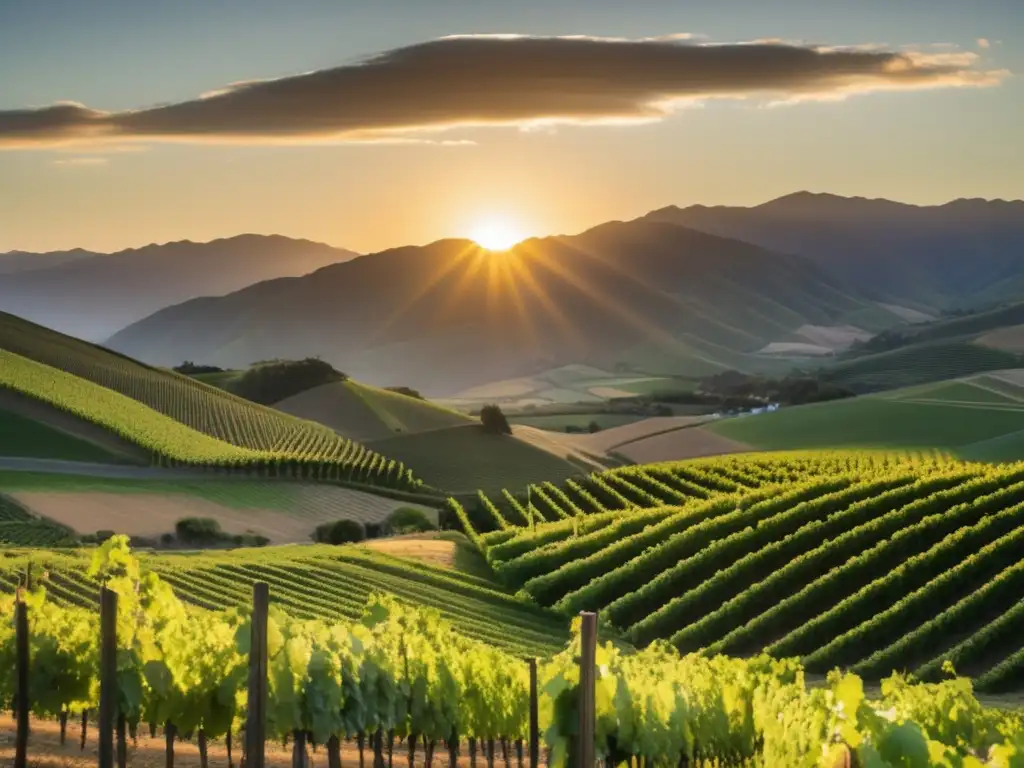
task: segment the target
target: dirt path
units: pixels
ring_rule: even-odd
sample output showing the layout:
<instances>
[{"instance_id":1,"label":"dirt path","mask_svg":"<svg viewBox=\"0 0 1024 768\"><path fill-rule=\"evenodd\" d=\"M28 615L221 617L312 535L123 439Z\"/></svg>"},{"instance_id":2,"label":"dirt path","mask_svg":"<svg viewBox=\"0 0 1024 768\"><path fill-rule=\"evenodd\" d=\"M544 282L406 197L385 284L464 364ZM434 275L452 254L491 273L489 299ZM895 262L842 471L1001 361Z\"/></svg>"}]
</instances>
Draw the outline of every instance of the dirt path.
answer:
<instances>
[{"instance_id":1,"label":"dirt path","mask_svg":"<svg viewBox=\"0 0 1024 768\"><path fill-rule=\"evenodd\" d=\"M32 720L28 752L28 764L34 768L95 768L98 760L97 726L95 721L89 722L85 750L80 749L80 726L76 716L75 722L68 722L67 743L60 745L58 724L54 721ZM141 728L136 744L129 738L127 764L133 768L165 768L165 740L160 732L155 739L149 737L148 728ZM14 759L15 723L6 711L0 718L0 763L11 765ZM200 768L198 747L193 742L177 741L174 747L174 768ZM279 743L267 742L265 754L267 768L290 768L292 764L291 746L285 748ZM228 768L226 745L223 741L211 741L208 745L209 768ZM342 766L359 765L359 750L354 741L342 745ZM309 768L328 768L327 752L321 748L309 753ZM395 768L408 766L408 752L397 738L392 762ZM442 745L437 745L432 768L446 768L448 764L447 752ZM241 764L241 737L235 733L232 764L237 767ZM469 768L468 746L463 744L458 762L459 768ZM424 768L424 754L421 747L415 754L415 767ZM495 766L504 766L500 746L496 746ZM373 764L373 752L367 748L364 757L367 768ZM511 766L518 768L514 747L510 747ZM478 768L488 764L482 752L477 759ZM529 762L528 753L524 758L524 764Z\"/></svg>"},{"instance_id":2,"label":"dirt path","mask_svg":"<svg viewBox=\"0 0 1024 768\"><path fill-rule=\"evenodd\" d=\"M615 451L624 455L638 464L687 459L745 452L753 450L750 446L719 435L706 429L696 426L660 433L616 447Z\"/></svg>"}]
</instances>

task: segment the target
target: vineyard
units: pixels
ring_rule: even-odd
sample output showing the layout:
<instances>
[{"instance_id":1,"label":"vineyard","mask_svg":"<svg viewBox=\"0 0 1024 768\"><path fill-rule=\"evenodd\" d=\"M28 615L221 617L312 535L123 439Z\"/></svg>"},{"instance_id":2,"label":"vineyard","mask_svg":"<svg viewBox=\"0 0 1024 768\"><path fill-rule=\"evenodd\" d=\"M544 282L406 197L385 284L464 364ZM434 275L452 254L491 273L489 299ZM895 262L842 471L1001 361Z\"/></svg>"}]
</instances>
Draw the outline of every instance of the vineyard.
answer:
<instances>
[{"instance_id":1,"label":"vineyard","mask_svg":"<svg viewBox=\"0 0 1024 768\"><path fill-rule=\"evenodd\" d=\"M260 580L270 585L272 603L299 619L357 620L372 593L388 594L409 604L436 609L466 636L519 655L549 655L563 646L568 636L567 619L552 611L520 602L488 580L355 547L305 546L299 549L287 546L248 550L210 551L203 553L139 553L138 558L144 568L159 576L183 602L205 609L218 610L247 604L251 597L252 584ZM14 593L27 565L47 572L46 588L49 600L57 606L95 608L101 582L89 575L90 555L89 550L47 551L8 551L0 561L0 592Z\"/></svg>"},{"instance_id":2,"label":"vineyard","mask_svg":"<svg viewBox=\"0 0 1024 768\"><path fill-rule=\"evenodd\" d=\"M145 449L159 464L216 466L254 471L263 474L338 479L409 489L420 485L404 465L367 449L321 425L296 418L178 374L152 367L0 312L0 386L37 399L91 423L96 424Z\"/></svg>"},{"instance_id":3,"label":"vineyard","mask_svg":"<svg viewBox=\"0 0 1024 768\"><path fill-rule=\"evenodd\" d=\"M173 765L174 736L197 739L204 756L207 742L244 731L249 757L263 749L261 738L292 739L298 764L304 764L306 744L326 746L329 766L340 766L340 742L350 737L373 752L376 766L390 759L395 742L408 744L410 766L421 743L427 767L443 749L450 767L464 742L475 762L477 746L493 766L499 744L508 766L513 746L522 767L524 742L545 747L552 768L587 763L580 755L590 753L604 765L755 766L830 766L855 763L867 766L1015 766L1024 754L1024 723L1020 714L982 707L962 677L927 686L896 676L884 682L879 700L868 699L858 676L834 673L826 686L808 687L799 663L760 656L746 660L685 654L659 647L632 654L607 644L595 648L577 635L560 651L537 663L537 726L531 724L531 674L525 660L464 637L434 610L409 607L391 599L372 595L355 621L302 620L280 610L191 611L157 575L145 573L120 537L95 552L88 574L118 596L103 630L95 610L53 603L45 590L26 590L16 623L13 598L0 600L0 698L9 703L20 690L35 716L66 719L73 714L100 711L100 765L112 765L115 724L120 765L128 762L128 735L145 724L168 734L167 765ZM27 717L19 728L21 749L32 754ZM579 734L593 731L593 741L581 745ZM593 715L584 731L580 709Z\"/></svg>"},{"instance_id":4,"label":"vineyard","mask_svg":"<svg viewBox=\"0 0 1024 768\"><path fill-rule=\"evenodd\" d=\"M73 540L73 532L56 523L33 516L29 511L4 494L0 494L0 545L10 545L22 547L49 547Z\"/></svg>"},{"instance_id":5,"label":"vineyard","mask_svg":"<svg viewBox=\"0 0 1024 768\"><path fill-rule=\"evenodd\" d=\"M980 689L994 692L1024 689L1024 561L1024 464L995 466L957 462L941 456L836 453L751 456L620 468L557 486L548 482L523 493L480 494L473 504L450 506L504 583L565 614L593 610L637 646L664 639L679 650L798 657L809 671L821 674L841 665L876 680L895 670L909 670L926 679L939 679L946 659L974 678Z\"/></svg>"}]
</instances>

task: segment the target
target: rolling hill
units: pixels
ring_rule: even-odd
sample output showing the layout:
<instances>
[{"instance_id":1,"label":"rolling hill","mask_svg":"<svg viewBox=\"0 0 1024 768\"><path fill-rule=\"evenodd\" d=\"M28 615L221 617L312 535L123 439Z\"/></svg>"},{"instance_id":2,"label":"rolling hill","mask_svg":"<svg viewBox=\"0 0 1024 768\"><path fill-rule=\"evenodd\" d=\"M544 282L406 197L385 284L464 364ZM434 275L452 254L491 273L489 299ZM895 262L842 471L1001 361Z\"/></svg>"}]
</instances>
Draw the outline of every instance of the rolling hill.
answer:
<instances>
[{"instance_id":1,"label":"rolling hill","mask_svg":"<svg viewBox=\"0 0 1024 768\"><path fill-rule=\"evenodd\" d=\"M124 327L164 307L202 296L218 296L269 279L305 275L327 265L352 259L358 254L322 244L278 236L245 235L203 243L185 241L153 245L107 254L79 250L38 254L20 253L0 254L0 309L81 338L99 342Z\"/></svg>"},{"instance_id":2,"label":"rolling hill","mask_svg":"<svg viewBox=\"0 0 1024 768\"><path fill-rule=\"evenodd\" d=\"M277 402L273 408L298 417L318 422L349 438L363 442L384 439L396 434L411 434L473 423L469 417L430 402L348 379L344 381L322 385Z\"/></svg>"},{"instance_id":3,"label":"rolling hill","mask_svg":"<svg viewBox=\"0 0 1024 768\"><path fill-rule=\"evenodd\" d=\"M478 384L528 375L570 363L585 363L604 370L645 357L671 360L672 373L700 375L701 371L780 365L778 360L757 353L772 343L799 340L798 331L847 327L848 318L871 310L874 305L838 284L806 259L660 222L611 222L574 236L531 239L504 253L490 253L467 241L443 240L424 247L397 248L328 267L303 278L268 281L219 298L199 299L165 309L112 336L108 346L152 363L173 364L187 358L226 367L245 366L259 358L319 356L359 380L412 386L432 396L451 395ZM891 314L892 326L905 322Z\"/></svg>"},{"instance_id":4,"label":"rolling hill","mask_svg":"<svg viewBox=\"0 0 1024 768\"><path fill-rule=\"evenodd\" d=\"M1019 600L1024 574L1019 554L1024 537L1024 471L1021 464L997 467L953 461L937 454L902 455L869 452L759 455L621 468L592 476L585 482L535 488L530 496L535 523L529 526L525 492L484 495L467 510L452 506L503 582L568 615L595 609L628 640L641 646L662 638L681 650L749 655L763 651L777 657L798 657L810 673L821 674L843 665L873 681L905 669L931 681L941 678L947 658L982 691L1019 691L1024 684L1024 605Z\"/></svg>"},{"instance_id":5,"label":"rolling hill","mask_svg":"<svg viewBox=\"0 0 1024 768\"><path fill-rule=\"evenodd\" d=\"M1019 370L991 372L958 380L945 381L849 399L781 409L775 412L721 420L701 428L755 450L784 450L820 448L941 449L970 459L1009 461L1024 460L1024 381Z\"/></svg>"},{"instance_id":6,"label":"rolling hill","mask_svg":"<svg viewBox=\"0 0 1024 768\"><path fill-rule=\"evenodd\" d=\"M100 445L109 443L139 461L173 465L208 466L281 475L312 476L414 489L420 484L400 462L383 457L319 424L296 418L169 371L153 368L107 350L5 314L0 314L0 393L4 410Z\"/></svg>"}]
</instances>

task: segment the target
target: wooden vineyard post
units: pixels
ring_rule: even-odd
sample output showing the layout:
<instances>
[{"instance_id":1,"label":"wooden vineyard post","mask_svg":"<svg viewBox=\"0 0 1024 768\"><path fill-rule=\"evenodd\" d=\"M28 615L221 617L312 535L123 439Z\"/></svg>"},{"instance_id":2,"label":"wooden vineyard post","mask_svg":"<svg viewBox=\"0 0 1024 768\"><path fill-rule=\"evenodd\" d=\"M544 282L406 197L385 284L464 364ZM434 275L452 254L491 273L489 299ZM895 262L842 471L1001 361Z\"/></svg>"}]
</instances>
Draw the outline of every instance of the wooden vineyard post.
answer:
<instances>
[{"instance_id":1,"label":"wooden vineyard post","mask_svg":"<svg viewBox=\"0 0 1024 768\"><path fill-rule=\"evenodd\" d=\"M529 728L529 742L530 764L531 768L539 768L539 753L540 749L539 738L538 690L537 671L537 659L532 657L528 661L529 665L530 683Z\"/></svg>"},{"instance_id":2,"label":"wooden vineyard post","mask_svg":"<svg viewBox=\"0 0 1024 768\"><path fill-rule=\"evenodd\" d=\"M29 642L27 606L19 595L15 606L17 673L17 724L14 768L27 768L27 748L29 732L29 713L30 709L29 688Z\"/></svg>"},{"instance_id":3,"label":"wooden vineyard post","mask_svg":"<svg viewBox=\"0 0 1024 768\"><path fill-rule=\"evenodd\" d=\"M99 768L114 768L114 724L118 704L117 687L117 593L102 587L100 599L101 646L100 655L100 698L98 731L99 735L98 760Z\"/></svg>"},{"instance_id":4,"label":"wooden vineyard post","mask_svg":"<svg viewBox=\"0 0 1024 768\"><path fill-rule=\"evenodd\" d=\"M581 612L581 642L579 698L579 741L578 746L579 768L594 768L595 760L595 732L596 724L595 705L597 616L592 612Z\"/></svg>"},{"instance_id":5,"label":"wooden vineyard post","mask_svg":"<svg viewBox=\"0 0 1024 768\"><path fill-rule=\"evenodd\" d=\"M253 606L251 622L251 638L249 662L248 697L248 707L245 738L245 768L265 768L265 737L268 663L267 654L267 626L269 599L268 584L261 582L253 584Z\"/></svg>"}]
</instances>

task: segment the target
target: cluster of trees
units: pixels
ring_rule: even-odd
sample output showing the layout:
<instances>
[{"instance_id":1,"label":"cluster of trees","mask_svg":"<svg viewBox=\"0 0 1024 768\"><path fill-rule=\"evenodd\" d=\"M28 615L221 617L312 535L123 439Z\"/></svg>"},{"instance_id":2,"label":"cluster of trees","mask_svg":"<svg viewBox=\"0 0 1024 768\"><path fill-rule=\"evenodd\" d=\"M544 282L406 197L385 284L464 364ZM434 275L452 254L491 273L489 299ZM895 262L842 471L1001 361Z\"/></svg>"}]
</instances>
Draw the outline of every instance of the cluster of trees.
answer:
<instances>
[{"instance_id":1,"label":"cluster of trees","mask_svg":"<svg viewBox=\"0 0 1024 768\"><path fill-rule=\"evenodd\" d=\"M485 432L493 434L503 434L507 435L512 433L511 427L505 415L497 404L484 405L480 413L480 417L481 423Z\"/></svg>"},{"instance_id":2,"label":"cluster of trees","mask_svg":"<svg viewBox=\"0 0 1024 768\"><path fill-rule=\"evenodd\" d=\"M781 379L749 375L736 371L727 371L702 379L699 396L720 398L722 407L727 409L749 407L771 402L787 405L796 405L840 399L853 396L853 391L819 377L807 375L792 375Z\"/></svg>"},{"instance_id":3,"label":"cluster of trees","mask_svg":"<svg viewBox=\"0 0 1024 768\"><path fill-rule=\"evenodd\" d=\"M186 360L181 364L173 368L174 371L185 375L191 375L211 373L219 373L224 371L224 369L216 366L197 364L191 361Z\"/></svg>"},{"instance_id":4,"label":"cluster of trees","mask_svg":"<svg viewBox=\"0 0 1024 768\"><path fill-rule=\"evenodd\" d=\"M399 507L393 511L383 523L364 523L347 519L343 519L318 525L310 537L316 542L337 545L349 543L357 543L366 539L377 538L384 535L398 535L436 530L436 526L421 509L413 507Z\"/></svg>"},{"instance_id":5,"label":"cluster of trees","mask_svg":"<svg viewBox=\"0 0 1024 768\"><path fill-rule=\"evenodd\" d=\"M319 358L307 358L297 361L280 360L263 362L252 366L233 382L231 388L235 394L257 403L271 405L299 393L324 384L345 380L347 376Z\"/></svg>"},{"instance_id":6,"label":"cluster of trees","mask_svg":"<svg viewBox=\"0 0 1024 768\"><path fill-rule=\"evenodd\" d=\"M407 386L401 385L399 386L391 386L384 388L388 391L390 391L417 399L424 400L426 399L419 391Z\"/></svg>"}]
</instances>

